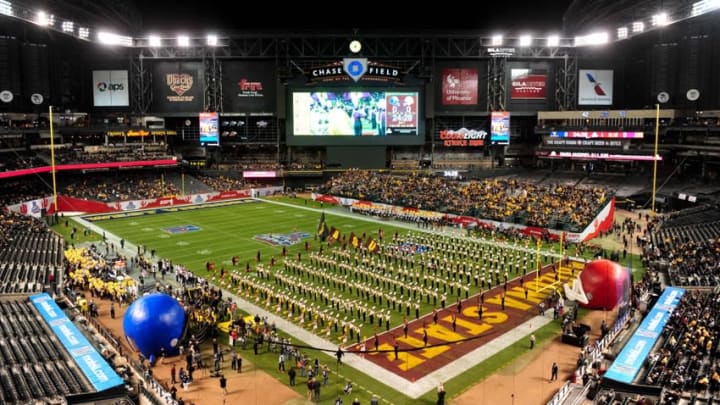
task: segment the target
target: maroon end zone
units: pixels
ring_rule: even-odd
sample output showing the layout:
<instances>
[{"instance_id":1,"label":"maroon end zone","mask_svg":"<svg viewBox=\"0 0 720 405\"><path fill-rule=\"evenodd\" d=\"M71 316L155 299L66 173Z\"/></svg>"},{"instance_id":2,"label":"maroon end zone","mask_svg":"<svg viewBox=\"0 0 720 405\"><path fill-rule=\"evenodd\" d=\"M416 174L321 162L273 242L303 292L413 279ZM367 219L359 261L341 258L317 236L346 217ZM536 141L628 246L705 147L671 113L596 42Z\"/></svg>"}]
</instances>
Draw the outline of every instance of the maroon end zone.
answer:
<instances>
[{"instance_id":1,"label":"maroon end zone","mask_svg":"<svg viewBox=\"0 0 720 405\"><path fill-rule=\"evenodd\" d=\"M366 348L366 359L410 381L415 381L461 357L507 332L533 317L539 315L539 304L543 302L546 310L553 291L562 288L561 284L575 277L569 268L564 268L556 273L554 264L543 269L537 283L535 274L525 276L528 293L525 299L525 288L520 286L520 278L510 280L505 297L505 309L501 308L504 289L502 285L483 292L483 315L481 321L478 316L478 307L481 297L476 295L462 301L462 313L457 312L457 303L452 303L443 309L437 311L438 324L434 323L432 313L408 322L408 332L405 338L402 325L381 334L377 334L378 348L375 335L361 343L347 347L348 351L360 353L363 343ZM453 332L452 316L456 315L456 326ZM399 351L396 359L395 353L395 344ZM427 347L424 341L425 331L427 335Z\"/></svg>"}]
</instances>

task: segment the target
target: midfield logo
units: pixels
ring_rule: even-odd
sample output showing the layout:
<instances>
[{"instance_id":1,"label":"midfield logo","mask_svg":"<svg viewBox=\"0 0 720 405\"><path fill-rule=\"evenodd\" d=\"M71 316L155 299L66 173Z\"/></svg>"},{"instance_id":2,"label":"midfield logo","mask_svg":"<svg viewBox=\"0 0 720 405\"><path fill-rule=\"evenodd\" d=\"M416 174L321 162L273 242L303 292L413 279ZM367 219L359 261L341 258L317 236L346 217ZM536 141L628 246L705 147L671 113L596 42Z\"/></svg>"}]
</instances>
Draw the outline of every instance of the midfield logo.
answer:
<instances>
[{"instance_id":1,"label":"midfield logo","mask_svg":"<svg viewBox=\"0 0 720 405\"><path fill-rule=\"evenodd\" d=\"M302 239L309 238L311 234L304 232L294 232L286 234L265 234L255 235L253 239L269 244L273 246L290 246L299 243Z\"/></svg>"}]
</instances>

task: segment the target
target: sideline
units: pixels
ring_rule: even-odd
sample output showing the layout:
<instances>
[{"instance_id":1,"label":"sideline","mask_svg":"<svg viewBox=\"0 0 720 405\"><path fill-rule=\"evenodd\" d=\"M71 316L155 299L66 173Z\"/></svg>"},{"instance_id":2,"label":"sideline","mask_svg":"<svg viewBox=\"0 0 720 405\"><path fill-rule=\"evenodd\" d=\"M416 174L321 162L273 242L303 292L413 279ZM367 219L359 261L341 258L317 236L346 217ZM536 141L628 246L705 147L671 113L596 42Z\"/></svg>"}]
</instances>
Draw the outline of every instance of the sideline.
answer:
<instances>
[{"instance_id":1,"label":"sideline","mask_svg":"<svg viewBox=\"0 0 720 405\"><path fill-rule=\"evenodd\" d=\"M338 207L332 206L332 208L327 210L327 213L347 218L365 220L363 221L386 225L437 235L448 235L471 241L488 245L500 246L506 248L522 251L528 253L536 253L536 249L520 246L513 245L506 242L494 241L478 238L468 237L463 229L448 226L444 226L442 231L434 231L431 229L418 228L417 226L410 225L406 222L395 220L381 220L374 217L348 212L344 212ZM322 213L325 209L308 207L262 198L254 198L257 200L282 206L301 209L318 213ZM563 257L560 254L546 249L540 251L545 255L557 258ZM567 259L584 262L585 259L573 256L565 256Z\"/></svg>"}]
</instances>

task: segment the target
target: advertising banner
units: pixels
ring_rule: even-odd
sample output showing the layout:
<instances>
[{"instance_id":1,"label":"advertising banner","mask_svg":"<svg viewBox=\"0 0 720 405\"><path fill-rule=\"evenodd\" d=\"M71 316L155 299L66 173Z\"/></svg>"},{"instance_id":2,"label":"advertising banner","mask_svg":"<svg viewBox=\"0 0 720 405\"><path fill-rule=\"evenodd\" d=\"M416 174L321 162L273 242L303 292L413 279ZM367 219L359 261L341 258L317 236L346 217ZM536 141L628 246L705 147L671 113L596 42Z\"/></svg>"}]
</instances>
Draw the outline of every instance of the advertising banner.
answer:
<instances>
[{"instance_id":1,"label":"advertising banner","mask_svg":"<svg viewBox=\"0 0 720 405\"><path fill-rule=\"evenodd\" d=\"M199 140L202 145L219 145L219 116L217 112L199 113Z\"/></svg>"},{"instance_id":2,"label":"advertising banner","mask_svg":"<svg viewBox=\"0 0 720 405\"><path fill-rule=\"evenodd\" d=\"M491 112L491 124L490 139L492 144L509 144L510 138L510 112L502 111Z\"/></svg>"},{"instance_id":3,"label":"advertising banner","mask_svg":"<svg viewBox=\"0 0 720 405\"><path fill-rule=\"evenodd\" d=\"M441 105L478 105L478 70L473 68L443 68L441 75Z\"/></svg>"},{"instance_id":4,"label":"advertising banner","mask_svg":"<svg viewBox=\"0 0 720 405\"><path fill-rule=\"evenodd\" d=\"M203 110L203 67L201 62L158 62L154 64L153 87L153 111L168 113L196 113Z\"/></svg>"},{"instance_id":5,"label":"advertising banner","mask_svg":"<svg viewBox=\"0 0 720 405\"><path fill-rule=\"evenodd\" d=\"M582 138L589 139L593 138L612 139L644 139L644 132L640 131L550 131L550 137L563 138Z\"/></svg>"},{"instance_id":6,"label":"advertising banner","mask_svg":"<svg viewBox=\"0 0 720 405\"><path fill-rule=\"evenodd\" d=\"M93 98L95 107L125 107L129 106L129 91L128 70L97 70L92 72L93 80Z\"/></svg>"},{"instance_id":7,"label":"advertising banner","mask_svg":"<svg viewBox=\"0 0 720 405\"><path fill-rule=\"evenodd\" d=\"M563 151L537 151L536 156L547 158L567 158L579 160L599 160L622 161L651 161L653 160L662 161L663 157L659 154L653 155L623 154L602 152L585 152Z\"/></svg>"},{"instance_id":8,"label":"advertising banner","mask_svg":"<svg viewBox=\"0 0 720 405\"><path fill-rule=\"evenodd\" d=\"M578 96L578 105L612 105L613 101L613 70L590 70L580 69L578 76L579 87Z\"/></svg>"},{"instance_id":9,"label":"advertising banner","mask_svg":"<svg viewBox=\"0 0 720 405\"><path fill-rule=\"evenodd\" d=\"M223 111L227 113L276 113L276 69L274 63L229 61L223 63L222 79L223 97Z\"/></svg>"},{"instance_id":10,"label":"advertising banner","mask_svg":"<svg viewBox=\"0 0 720 405\"><path fill-rule=\"evenodd\" d=\"M638 328L616 358L603 377L628 384L632 384L639 371L646 363L648 355L662 333L664 327L679 304L684 293L684 289L673 287L666 287L655 305L645 317Z\"/></svg>"},{"instance_id":11,"label":"advertising banner","mask_svg":"<svg viewBox=\"0 0 720 405\"><path fill-rule=\"evenodd\" d=\"M611 139L579 139L557 138L547 137L543 139L544 145L549 146L572 147L592 147L615 148L622 148L626 141Z\"/></svg>"},{"instance_id":12,"label":"advertising banner","mask_svg":"<svg viewBox=\"0 0 720 405\"><path fill-rule=\"evenodd\" d=\"M512 100L543 100L546 98L547 76L546 72L535 71L531 69L511 69L511 82L510 95Z\"/></svg>"},{"instance_id":13,"label":"advertising banner","mask_svg":"<svg viewBox=\"0 0 720 405\"><path fill-rule=\"evenodd\" d=\"M387 108L386 122L387 126L386 134L404 134L417 135L418 117L418 94L413 92L397 93L391 93L389 92L385 94L385 104Z\"/></svg>"},{"instance_id":14,"label":"advertising banner","mask_svg":"<svg viewBox=\"0 0 720 405\"><path fill-rule=\"evenodd\" d=\"M48 294L43 293L29 297L31 302L58 339L96 391L102 391L123 385L124 382L102 356L91 344L85 336L65 314L62 310Z\"/></svg>"},{"instance_id":15,"label":"advertising banner","mask_svg":"<svg viewBox=\"0 0 720 405\"><path fill-rule=\"evenodd\" d=\"M440 138L443 142L443 146L448 147L459 147L480 146L484 146L487 135L486 131L481 129L479 130L464 128L464 127L457 130L447 129L441 130L439 134Z\"/></svg>"},{"instance_id":16,"label":"advertising banner","mask_svg":"<svg viewBox=\"0 0 720 405\"><path fill-rule=\"evenodd\" d=\"M243 178L274 178L278 177L276 171L243 171L242 176L243 174Z\"/></svg>"}]
</instances>

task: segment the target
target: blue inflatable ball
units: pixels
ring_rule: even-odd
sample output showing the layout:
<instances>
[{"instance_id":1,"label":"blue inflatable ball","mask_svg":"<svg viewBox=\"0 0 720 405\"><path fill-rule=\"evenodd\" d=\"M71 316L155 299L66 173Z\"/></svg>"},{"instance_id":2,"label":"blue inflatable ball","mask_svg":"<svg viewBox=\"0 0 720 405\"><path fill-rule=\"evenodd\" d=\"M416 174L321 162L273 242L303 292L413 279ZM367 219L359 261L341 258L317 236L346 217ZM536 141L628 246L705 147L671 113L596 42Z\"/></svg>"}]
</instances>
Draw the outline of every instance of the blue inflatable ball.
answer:
<instances>
[{"instance_id":1,"label":"blue inflatable ball","mask_svg":"<svg viewBox=\"0 0 720 405\"><path fill-rule=\"evenodd\" d=\"M167 355L176 355L178 351L178 343L183 334L186 322L186 316L182 306L176 299L166 294L156 293L141 297L130 305L125 313L123 320L123 330L126 338L135 349L139 351L147 358L160 355L162 348Z\"/></svg>"}]
</instances>

